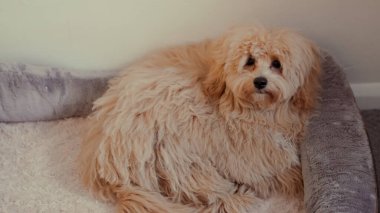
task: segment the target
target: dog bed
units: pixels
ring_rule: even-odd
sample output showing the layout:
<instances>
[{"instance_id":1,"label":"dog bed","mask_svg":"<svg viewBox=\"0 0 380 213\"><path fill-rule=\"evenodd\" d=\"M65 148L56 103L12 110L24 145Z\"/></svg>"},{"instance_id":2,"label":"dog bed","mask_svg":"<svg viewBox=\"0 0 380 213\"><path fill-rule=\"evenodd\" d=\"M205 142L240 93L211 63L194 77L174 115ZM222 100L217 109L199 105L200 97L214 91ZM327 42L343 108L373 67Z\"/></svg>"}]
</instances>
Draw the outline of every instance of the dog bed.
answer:
<instances>
[{"instance_id":1,"label":"dog bed","mask_svg":"<svg viewBox=\"0 0 380 213\"><path fill-rule=\"evenodd\" d=\"M76 162L80 141L79 133L86 131L86 120L82 118L90 112L92 101L99 97L107 89L106 82L115 72L92 72L86 75L78 71L20 64L0 63L0 135L0 212L115 212L114 205L101 202L90 196L80 183ZM311 122L306 140L301 149L301 156L305 188L305 206L308 212L374 212L376 208L376 188L371 154L368 141L358 109L349 86L341 69L330 56L325 56L324 64L323 87L321 103ZM260 204L258 212L278 211L292 205L281 198L273 198Z\"/></svg>"}]
</instances>

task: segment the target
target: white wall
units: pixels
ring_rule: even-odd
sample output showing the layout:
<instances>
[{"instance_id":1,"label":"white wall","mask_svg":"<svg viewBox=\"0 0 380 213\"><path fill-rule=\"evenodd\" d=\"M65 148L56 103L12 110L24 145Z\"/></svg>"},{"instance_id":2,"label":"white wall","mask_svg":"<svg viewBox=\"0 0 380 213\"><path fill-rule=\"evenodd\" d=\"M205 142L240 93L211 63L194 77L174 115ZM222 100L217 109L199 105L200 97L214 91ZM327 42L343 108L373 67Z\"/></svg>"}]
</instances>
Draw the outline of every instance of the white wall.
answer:
<instances>
[{"instance_id":1,"label":"white wall","mask_svg":"<svg viewBox=\"0 0 380 213\"><path fill-rule=\"evenodd\" d=\"M110 69L120 67L136 57L151 49L175 43L197 40L218 34L230 26L238 24L249 24L257 21L267 25L278 26L285 26L297 29L313 39L322 47L329 50L344 67L351 82L380 82L380 0L321 0L317 1L297 0L278 1L272 0L0 0L0 61L17 61L89 70L94 69Z\"/></svg>"}]
</instances>

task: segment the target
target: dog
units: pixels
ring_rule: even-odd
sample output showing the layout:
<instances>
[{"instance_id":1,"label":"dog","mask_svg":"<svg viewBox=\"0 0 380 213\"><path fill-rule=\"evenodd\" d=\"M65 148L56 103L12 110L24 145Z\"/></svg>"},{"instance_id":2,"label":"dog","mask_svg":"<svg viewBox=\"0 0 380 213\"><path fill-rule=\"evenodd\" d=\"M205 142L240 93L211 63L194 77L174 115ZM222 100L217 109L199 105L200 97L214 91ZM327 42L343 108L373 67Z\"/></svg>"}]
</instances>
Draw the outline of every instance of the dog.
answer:
<instances>
[{"instance_id":1,"label":"dog","mask_svg":"<svg viewBox=\"0 0 380 213\"><path fill-rule=\"evenodd\" d=\"M88 117L91 127L84 137L80 155L81 170L85 186L102 199L116 201L119 212L254 212L261 201L280 194L290 199L301 199L303 195L303 185L299 154L299 148L310 116L317 103L320 71L320 52L314 43L297 33L284 29L271 29L256 26L232 29L217 38L157 51L137 60L109 82L109 87L103 96L94 102L94 112Z\"/></svg>"}]
</instances>

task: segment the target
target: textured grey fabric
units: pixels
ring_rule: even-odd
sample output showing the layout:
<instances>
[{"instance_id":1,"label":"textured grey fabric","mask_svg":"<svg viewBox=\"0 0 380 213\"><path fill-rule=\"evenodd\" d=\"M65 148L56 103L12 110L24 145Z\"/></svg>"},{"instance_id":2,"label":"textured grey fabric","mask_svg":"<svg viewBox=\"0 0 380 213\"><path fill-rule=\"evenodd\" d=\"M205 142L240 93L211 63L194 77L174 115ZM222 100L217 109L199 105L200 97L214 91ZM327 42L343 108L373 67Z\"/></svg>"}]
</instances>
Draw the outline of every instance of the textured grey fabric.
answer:
<instances>
[{"instance_id":1,"label":"textured grey fabric","mask_svg":"<svg viewBox=\"0 0 380 213\"><path fill-rule=\"evenodd\" d=\"M351 90L347 81L341 69L330 56L326 56L323 67L325 72L322 78L322 90L320 106L312 120L308 129L307 137L301 148L301 157L305 188L305 200L307 211L324 213L331 212L350 212L354 213L365 212L377 212L376 201L376 185L373 164L368 139L364 129L362 119Z\"/></svg>"},{"instance_id":2,"label":"textured grey fabric","mask_svg":"<svg viewBox=\"0 0 380 213\"><path fill-rule=\"evenodd\" d=\"M378 187L380 184L380 109L375 109L373 110L365 110L361 112L365 126L369 139L371 149L374 162L376 177L377 181L376 182ZM377 195L379 198L379 191L378 189ZM379 207L379 201L378 199L377 204Z\"/></svg>"},{"instance_id":3,"label":"textured grey fabric","mask_svg":"<svg viewBox=\"0 0 380 213\"><path fill-rule=\"evenodd\" d=\"M92 102L105 91L107 79L102 73L97 76L74 76L70 73L78 73L62 69L50 68L21 64L12 64L0 63L0 122L40 121L57 119L88 114L91 110Z\"/></svg>"},{"instance_id":4,"label":"textured grey fabric","mask_svg":"<svg viewBox=\"0 0 380 213\"><path fill-rule=\"evenodd\" d=\"M323 66L325 73L323 77L323 88L320 106L310 124L306 140L301 149L302 166L305 185L305 201L308 212L319 212L323 213L330 212L376 212L376 188L373 165L368 141L358 109L351 90L341 69L331 57L327 56ZM56 119L73 116L84 116L89 113L93 100L97 98L105 91L107 78L103 76L93 77L82 77L74 76L65 70L39 67L17 64L0 64L0 121L12 122L21 121L46 120Z\"/></svg>"}]
</instances>

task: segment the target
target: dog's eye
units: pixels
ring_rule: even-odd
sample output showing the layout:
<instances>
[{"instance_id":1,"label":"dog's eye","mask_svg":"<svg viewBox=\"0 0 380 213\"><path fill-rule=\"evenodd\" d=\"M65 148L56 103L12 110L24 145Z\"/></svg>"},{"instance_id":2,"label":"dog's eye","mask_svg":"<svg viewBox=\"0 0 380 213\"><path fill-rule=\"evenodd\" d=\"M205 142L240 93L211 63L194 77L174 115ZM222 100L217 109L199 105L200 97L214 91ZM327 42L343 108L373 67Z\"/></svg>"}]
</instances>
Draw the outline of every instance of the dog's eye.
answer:
<instances>
[{"instance_id":1,"label":"dog's eye","mask_svg":"<svg viewBox=\"0 0 380 213\"><path fill-rule=\"evenodd\" d=\"M273 60L271 64L271 68L278 70L279 70L283 67L282 66L279 60L275 59L276 60Z\"/></svg>"},{"instance_id":2,"label":"dog's eye","mask_svg":"<svg viewBox=\"0 0 380 213\"><path fill-rule=\"evenodd\" d=\"M245 62L245 66L253 66L255 63L255 59L251 56L250 55L247 59L246 64Z\"/></svg>"}]
</instances>

